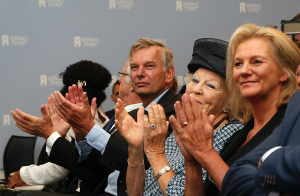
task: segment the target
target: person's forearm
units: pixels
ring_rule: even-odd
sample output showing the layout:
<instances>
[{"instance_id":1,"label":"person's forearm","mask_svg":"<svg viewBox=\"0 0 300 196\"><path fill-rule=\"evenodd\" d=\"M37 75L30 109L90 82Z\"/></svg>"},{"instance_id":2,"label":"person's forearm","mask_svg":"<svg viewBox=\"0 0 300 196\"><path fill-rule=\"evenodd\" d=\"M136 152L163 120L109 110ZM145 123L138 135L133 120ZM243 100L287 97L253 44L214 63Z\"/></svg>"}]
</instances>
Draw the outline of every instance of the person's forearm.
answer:
<instances>
[{"instance_id":1,"label":"person's forearm","mask_svg":"<svg viewBox=\"0 0 300 196\"><path fill-rule=\"evenodd\" d=\"M68 170L58 165L56 165L50 162L37 166L38 165L23 166L20 170L20 176L21 178L26 184L31 185L36 185L51 184L62 180L69 174Z\"/></svg>"},{"instance_id":2,"label":"person's forearm","mask_svg":"<svg viewBox=\"0 0 300 196\"><path fill-rule=\"evenodd\" d=\"M195 159L202 165L209 175L211 179L218 188L220 190L221 190L222 184L223 178L224 180L225 175L229 168L229 166L224 162L220 156L215 150L211 150L211 151L205 153L197 154L200 156L196 156Z\"/></svg>"},{"instance_id":3,"label":"person's forearm","mask_svg":"<svg viewBox=\"0 0 300 196\"><path fill-rule=\"evenodd\" d=\"M204 196L205 194L203 182L202 173L202 166L196 161L188 161L184 160L185 170L185 181L186 179L185 186L185 195L188 196L197 196L195 195Z\"/></svg>"},{"instance_id":4,"label":"person's forearm","mask_svg":"<svg viewBox=\"0 0 300 196\"><path fill-rule=\"evenodd\" d=\"M128 150L128 164L126 180L128 195L133 196L142 196L144 192L145 178L146 177L144 159L143 150L143 146L139 149L133 149L129 147Z\"/></svg>"},{"instance_id":5,"label":"person's forearm","mask_svg":"<svg viewBox=\"0 0 300 196\"><path fill-rule=\"evenodd\" d=\"M75 128L73 128L75 135L77 141L82 141L86 139L85 137L86 135L82 132L79 130Z\"/></svg>"},{"instance_id":6,"label":"person's forearm","mask_svg":"<svg viewBox=\"0 0 300 196\"><path fill-rule=\"evenodd\" d=\"M164 154L160 155L147 155L147 158L150 164L154 174L156 176L159 172L165 165L169 165L169 164ZM171 167L171 170L165 173L160 177L159 177L157 181L164 196L165 194L166 196L166 191L168 184L171 179L175 174Z\"/></svg>"},{"instance_id":7,"label":"person's forearm","mask_svg":"<svg viewBox=\"0 0 300 196\"><path fill-rule=\"evenodd\" d=\"M74 126L72 126L74 130L75 129L79 130L86 136L94 126L96 124L93 119L89 119L89 122L87 123L77 125L77 124Z\"/></svg>"}]
</instances>

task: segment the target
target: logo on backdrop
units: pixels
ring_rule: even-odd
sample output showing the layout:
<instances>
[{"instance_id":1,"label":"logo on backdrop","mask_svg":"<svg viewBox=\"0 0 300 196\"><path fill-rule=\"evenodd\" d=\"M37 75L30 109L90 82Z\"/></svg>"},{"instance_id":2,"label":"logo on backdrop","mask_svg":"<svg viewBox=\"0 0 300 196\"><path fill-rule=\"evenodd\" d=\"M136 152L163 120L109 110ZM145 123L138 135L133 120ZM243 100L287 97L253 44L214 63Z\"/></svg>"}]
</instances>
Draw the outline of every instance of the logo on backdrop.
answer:
<instances>
[{"instance_id":1,"label":"logo on backdrop","mask_svg":"<svg viewBox=\"0 0 300 196\"><path fill-rule=\"evenodd\" d=\"M64 0L39 0L39 7L46 7L46 1L48 6L49 7L56 7L60 8L64 2Z\"/></svg>"},{"instance_id":2,"label":"logo on backdrop","mask_svg":"<svg viewBox=\"0 0 300 196\"><path fill-rule=\"evenodd\" d=\"M176 11L193 11L195 12L199 6L199 2L187 2L179 1L180 0L176 1Z\"/></svg>"},{"instance_id":3,"label":"logo on backdrop","mask_svg":"<svg viewBox=\"0 0 300 196\"><path fill-rule=\"evenodd\" d=\"M81 47L83 44L83 47L96 47L96 46L99 42L99 38L84 37L82 38L79 36L75 36L74 39L74 47Z\"/></svg>"},{"instance_id":4,"label":"logo on backdrop","mask_svg":"<svg viewBox=\"0 0 300 196\"><path fill-rule=\"evenodd\" d=\"M109 9L116 9L116 4L118 8L119 9L127 9L129 10L133 5L133 0L109 0Z\"/></svg>"},{"instance_id":5,"label":"logo on backdrop","mask_svg":"<svg viewBox=\"0 0 300 196\"><path fill-rule=\"evenodd\" d=\"M165 45L166 45L166 39L152 39L159 42Z\"/></svg>"},{"instance_id":6,"label":"logo on backdrop","mask_svg":"<svg viewBox=\"0 0 300 196\"><path fill-rule=\"evenodd\" d=\"M40 75L40 86L47 86L49 83L49 86L62 86L63 84L61 78L60 78L57 76L48 76L47 78L47 75Z\"/></svg>"},{"instance_id":7,"label":"logo on backdrop","mask_svg":"<svg viewBox=\"0 0 300 196\"><path fill-rule=\"evenodd\" d=\"M10 126L10 115L3 115L3 125L6 126Z\"/></svg>"},{"instance_id":8,"label":"logo on backdrop","mask_svg":"<svg viewBox=\"0 0 300 196\"><path fill-rule=\"evenodd\" d=\"M178 87L180 87L181 85L181 88L184 84L184 77L182 76L177 76L176 79L177 79Z\"/></svg>"},{"instance_id":9,"label":"logo on backdrop","mask_svg":"<svg viewBox=\"0 0 300 196\"><path fill-rule=\"evenodd\" d=\"M262 4L247 3L249 4L247 4L243 2L241 2L240 5L240 13L244 13L246 12L246 8L247 8L247 12L253 12L258 13L260 10L262 6L260 5Z\"/></svg>"},{"instance_id":10,"label":"logo on backdrop","mask_svg":"<svg viewBox=\"0 0 300 196\"><path fill-rule=\"evenodd\" d=\"M13 46L24 46L28 41L28 37L26 36L16 36L2 35L2 46L9 46L11 44Z\"/></svg>"}]
</instances>

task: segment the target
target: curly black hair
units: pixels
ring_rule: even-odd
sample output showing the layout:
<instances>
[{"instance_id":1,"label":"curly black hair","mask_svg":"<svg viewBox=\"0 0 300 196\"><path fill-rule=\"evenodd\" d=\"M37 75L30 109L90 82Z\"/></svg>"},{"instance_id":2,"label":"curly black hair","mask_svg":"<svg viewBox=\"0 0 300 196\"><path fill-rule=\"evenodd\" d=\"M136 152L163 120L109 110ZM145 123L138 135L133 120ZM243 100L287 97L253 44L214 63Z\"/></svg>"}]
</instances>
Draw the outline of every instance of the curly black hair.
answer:
<instances>
[{"instance_id":1,"label":"curly black hair","mask_svg":"<svg viewBox=\"0 0 300 196\"><path fill-rule=\"evenodd\" d=\"M74 84L78 85L77 84L78 80L86 82L86 86L83 86L83 91L87 92L87 95L89 99L89 104L91 104L92 98L97 97L97 106L98 108L106 98L105 90L108 86L111 81L111 73L103 66L97 63L91 61L83 60L71 65L67 67L65 71L59 74L60 79L61 78L64 85L60 92L64 95L68 92L68 87Z\"/></svg>"}]
</instances>

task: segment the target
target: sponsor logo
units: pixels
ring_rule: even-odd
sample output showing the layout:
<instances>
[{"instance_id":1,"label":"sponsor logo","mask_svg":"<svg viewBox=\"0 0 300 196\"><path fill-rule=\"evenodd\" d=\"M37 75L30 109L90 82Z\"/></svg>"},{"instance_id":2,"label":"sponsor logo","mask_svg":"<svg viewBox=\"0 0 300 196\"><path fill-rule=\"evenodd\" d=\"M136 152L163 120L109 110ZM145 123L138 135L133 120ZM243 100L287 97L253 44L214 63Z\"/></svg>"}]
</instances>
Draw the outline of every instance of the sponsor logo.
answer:
<instances>
[{"instance_id":1,"label":"sponsor logo","mask_svg":"<svg viewBox=\"0 0 300 196\"><path fill-rule=\"evenodd\" d=\"M3 115L3 125L6 126L10 126L10 115Z\"/></svg>"},{"instance_id":2,"label":"sponsor logo","mask_svg":"<svg viewBox=\"0 0 300 196\"><path fill-rule=\"evenodd\" d=\"M9 46L9 36L7 35L2 35L2 46L6 46L4 45Z\"/></svg>"},{"instance_id":3,"label":"sponsor logo","mask_svg":"<svg viewBox=\"0 0 300 196\"><path fill-rule=\"evenodd\" d=\"M39 0L39 7L46 7L46 2L48 3L48 7L56 7L60 8L64 2L64 0Z\"/></svg>"},{"instance_id":4,"label":"sponsor logo","mask_svg":"<svg viewBox=\"0 0 300 196\"><path fill-rule=\"evenodd\" d=\"M28 41L28 37L26 36L16 36L2 35L2 46L9 46L11 42L12 47L13 46L24 46Z\"/></svg>"},{"instance_id":5,"label":"sponsor logo","mask_svg":"<svg viewBox=\"0 0 300 196\"><path fill-rule=\"evenodd\" d=\"M84 47L96 47L96 46L99 42L99 38L96 38L84 37L82 40Z\"/></svg>"},{"instance_id":6,"label":"sponsor logo","mask_svg":"<svg viewBox=\"0 0 300 196\"><path fill-rule=\"evenodd\" d=\"M243 2L241 2L240 5L240 10L241 14L242 12L246 12L246 4Z\"/></svg>"},{"instance_id":7,"label":"sponsor logo","mask_svg":"<svg viewBox=\"0 0 300 196\"><path fill-rule=\"evenodd\" d=\"M184 77L182 76L177 76L176 79L177 79L178 87L181 86L185 85L184 84Z\"/></svg>"},{"instance_id":8,"label":"sponsor logo","mask_svg":"<svg viewBox=\"0 0 300 196\"><path fill-rule=\"evenodd\" d=\"M40 75L40 86L47 86L49 83L49 86L62 86L63 84L61 78L60 78L57 76L48 76L48 77L45 75Z\"/></svg>"},{"instance_id":9,"label":"sponsor logo","mask_svg":"<svg viewBox=\"0 0 300 196\"><path fill-rule=\"evenodd\" d=\"M47 76L45 75L41 75L40 78L40 85L43 86L47 86Z\"/></svg>"},{"instance_id":10,"label":"sponsor logo","mask_svg":"<svg viewBox=\"0 0 300 196\"><path fill-rule=\"evenodd\" d=\"M261 8L261 4L255 4L251 3L253 4L247 4L248 12L254 12L258 13L259 12Z\"/></svg>"},{"instance_id":11,"label":"sponsor logo","mask_svg":"<svg viewBox=\"0 0 300 196\"><path fill-rule=\"evenodd\" d=\"M81 47L82 44L84 48L85 47L96 47L96 46L99 42L99 38L84 37L82 38L79 36L75 36L74 39L74 47Z\"/></svg>"},{"instance_id":12,"label":"sponsor logo","mask_svg":"<svg viewBox=\"0 0 300 196\"><path fill-rule=\"evenodd\" d=\"M133 0L109 0L109 9L116 9L116 4L118 8L119 9L127 9L129 10L133 5Z\"/></svg>"},{"instance_id":13,"label":"sponsor logo","mask_svg":"<svg viewBox=\"0 0 300 196\"><path fill-rule=\"evenodd\" d=\"M179 1L180 0L176 1L176 11L193 11L195 12L199 6L199 2L187 2Z\"/></svg>"},{"instance_id":14,"label":"sponsor logo","mask_svg":"<svg viewBox=\"0 0 300 196\"><path fill-rule=\"evenodd\" d=\"M166 45L166 39L152 39L159 42L165 45Z\"/></svg>"},{"instance_id":15,"label":"sponsor logo","mask_svg":"<svg viewBox=\"0 0 300 196\"><path fill-rule=\"evenodd\" d=\"M77 36L75 36L74 39L74 47L81 47L81 37Z\"/></svg>"},{"instance_id":16,"label":"sponsor logo","mask_svg":"<svg viewBox=\"0 0 300 196\"><path fill-rule=\"evenodd\" d=\"M23 46L27 43L28 39L28 37L26 36L12 36L11 35L10 40L12 44L12 46Z\"/></svg>"},{"instance_id":17,"label":"sponsor logo","mask_svg":"<svg viewBox=\"0 0 300 196\"><path fill-rule=\"evenodd\" d=\"M240 5L240 13L244 13L246 12L246 8L247 8L247 12L253 12L258 13L260 10L262 6L260 5L262 4L257 4L251 3L247 4L243 2L241 2Z\"/></svg>"}]
</instances>

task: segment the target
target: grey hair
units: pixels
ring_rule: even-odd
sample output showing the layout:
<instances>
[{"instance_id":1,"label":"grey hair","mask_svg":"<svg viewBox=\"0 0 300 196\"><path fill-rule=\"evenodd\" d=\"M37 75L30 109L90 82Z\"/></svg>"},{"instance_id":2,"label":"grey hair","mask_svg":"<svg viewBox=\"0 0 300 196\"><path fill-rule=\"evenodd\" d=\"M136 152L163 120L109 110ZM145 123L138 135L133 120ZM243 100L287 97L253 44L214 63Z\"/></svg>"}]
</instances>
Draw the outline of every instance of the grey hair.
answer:
<instances>
[{"instance_id":1,"label":"grey hair","mask_svg":"<svg viewBox=\"0 0 300 196\"><path fill-rule=\"evenodd\" d=\"M162 54L162 60L164 65L163 70L164 72L173 65L174 65L173 60L173 55L172 51L163 44L160 42L147 38L142 38L144 39L140 39L135 43L131 46L129 57L129 62L131 62L131 57L133 52L137 51L138 49L151 47L152 46L158 46L161 48Z\"/></svg>"}]
</instances>

